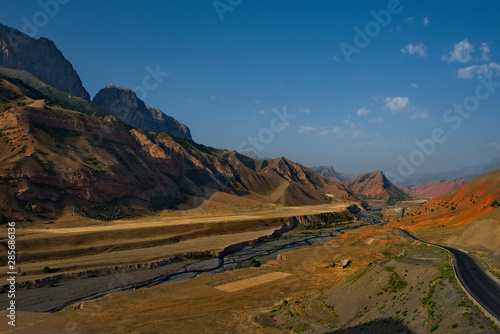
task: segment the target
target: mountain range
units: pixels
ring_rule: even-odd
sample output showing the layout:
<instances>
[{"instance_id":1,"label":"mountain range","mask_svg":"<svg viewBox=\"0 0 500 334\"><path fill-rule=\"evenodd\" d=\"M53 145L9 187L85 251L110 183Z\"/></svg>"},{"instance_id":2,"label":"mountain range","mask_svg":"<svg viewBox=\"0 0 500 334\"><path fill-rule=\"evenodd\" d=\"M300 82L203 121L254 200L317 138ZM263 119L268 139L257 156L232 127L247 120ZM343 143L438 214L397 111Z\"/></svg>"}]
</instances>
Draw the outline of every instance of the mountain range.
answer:
<instances>
[{"instance_id":1,"label":"mountain range","mask_svg":"<svg viewBox=\"0 0 500 334\"><path fill-rule=\"evenodd\" d=\"M2 50L0 73L0 172L3 206L1 215L11 218L21 217L26 214L49 217L67 207L82 208L84 214L92 215L94 211L114 211L116 207L142 210L149 209L173 208L194 198L208 198L217 190L263 202L284 205L303 205L327 203L338 200L358 201L363 200L384 200L390 202L409 199L409 194L420 196L436 196L464 184L464 180L441 182L418 187L398 187L389 181L381 171L360 175L352 179L330 166L306 167L285 158L261 159L250 157L234 151L213 148L194 142L188 127L155 108L147 106L131 89L109 85L97 93L92 101L72 65L49 39L42 38L34 39L14 29L0 25L0 43ZM473 173L481 170L472 168L461 172ZM108 218L118 217L111 213ZM483 170L493 167L483 166Z\"/></svg>"},{"instance_id":2,"label":"mountain range","mask_svg":"<svg viewBox=\"0 0 500 334\"><path fill-rule=\"evenodd\" d=\"M468 181L472 180L481 175L495 170L500 169L500 157L498 157L487 163L468 167L464 167L460 169L452 171L447 171L434 174L430 174L416 175L406 178L403 182L400 182L401 185L419 185L437 181L457 179L462 178Z\"/></svg>"},{"instance_id":3,"label":"mountain range","mask_svg":"<svg viewBox=\"0 0 500 334\"><path fill-rule=\"evenodd\" d=\"M93 207L100 205L158 209L171 208L194 197L207 197L216 190L253 198L260 201L284 205L301 205L332 202L332 198L342 200L358 200L348 189L338 183L326 180L311 170L285 158L265 160L252 159L236 152L204 146L186 138L163 133L150 132L129 126L119 119L85 100L71 97L41 83L29 73L21 72L23 80L6 76L10 69L1 69L0 84L0 131L2 139L0 143L0 186L3 196L2 215L9 218L22 217L29 213L49 218L52 212L56 213L66 206ZM27 83L34 82L45 88L46 94Z\"/></svg>"},{"instance_id":4,"label":"mountain range","mask_svg":"<svg viewBox=\"0 0 500 334\"><path fill-rule=\"evenodd\" d=\"M413 186L409 186L395 185L400 189L406 193L412 195L422 197L438 197L450 192L450 191L463 185L468 181L462 178L455 179L442 181L434 181L429 183L418 185Z\"/></svg>"}]
</instances>

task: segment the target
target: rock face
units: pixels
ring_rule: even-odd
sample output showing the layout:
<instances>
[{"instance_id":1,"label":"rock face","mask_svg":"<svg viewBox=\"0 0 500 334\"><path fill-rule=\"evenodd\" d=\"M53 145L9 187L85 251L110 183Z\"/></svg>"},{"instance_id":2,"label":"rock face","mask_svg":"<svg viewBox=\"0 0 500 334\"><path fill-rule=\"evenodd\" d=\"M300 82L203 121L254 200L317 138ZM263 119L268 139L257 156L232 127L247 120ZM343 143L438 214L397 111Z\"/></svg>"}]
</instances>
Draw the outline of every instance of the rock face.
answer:
<instances>
[{"instance_id":1,"label":"rock face","mask_svg":"<svg viewBox=\"0 0 500 334\"><path fill-rule=\"evenodd\" d=\"M134 127L153 132L165 132L172 135L192 139L189 128L185 125L179 122L173 118L165 114L160 110L148 106L131 90L127 88L117 87L113 85L109 85L97 93L93 100L93 103L112 114L124 122Z\"/></svg>"},{"instance_id":2,"label":"rock face","mask_svg":"<svg viewBox=\"0 0 500 334\"><path fill-rule=\"evenodd\" d=\"M443 181L436 181L421 185L409 186L403 186L397 185L398 188L409 194L417 196L428 197L438 197L443 195L463 185L467 182L465 179L461 178L456 179Z\"/></svg>"},{"instance_id":3,"label":"rock face","mask_svg":"<svg viewBox=\"0 0 500 334\"><path fill-rule=\"evenodd\" d=\"M389 181L382 172L377 170L378 171L357 176L354 179L342 182L342 184L349 189L356 195L364 199L377 199L391 201L395 201L408 199L410 197Z\"/></svg>"},{"instance_id":4,"label":"rock face","mask_svg":"<svg viewBox=\"0 0 500 334\"><path fill-rule=\"evenodd\" d=\"M345 174L336 172L333 166L314 166L316 167L311 167L311 169L322 176L326 179L338 182L342 182L350 179Z\"/></svg>"},{"instance_id":5,"label":"rock face","mask_svg":"<svg viewBox=\"0 0 500 334\"><path fill-rule=\"evenodd\" d=\"M31 73L43 82L59 90L84 99L90 101L90 96L83 86L80 78L69 61L63 55L51 40L42 37L37 39L34 39L23 33L13 28L0 24L0 66L15 69L23 70Z\"/></svg>"}]
</instances>

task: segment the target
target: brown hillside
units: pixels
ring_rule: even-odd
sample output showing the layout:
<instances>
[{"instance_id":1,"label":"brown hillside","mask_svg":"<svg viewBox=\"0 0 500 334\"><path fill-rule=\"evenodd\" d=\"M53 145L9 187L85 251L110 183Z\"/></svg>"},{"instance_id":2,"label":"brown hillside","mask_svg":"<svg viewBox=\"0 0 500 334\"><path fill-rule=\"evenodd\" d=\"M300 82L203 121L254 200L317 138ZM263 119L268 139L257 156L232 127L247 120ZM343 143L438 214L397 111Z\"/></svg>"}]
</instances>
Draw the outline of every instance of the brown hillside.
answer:
<instances>
[{"instance_id":1,"label":"brown hillside","mask_svg":"<svg viewBox=\"0 0 500 334\"><path fill-rule=\"evenodd\" d=\"M485 174L442 196L430 200L414 211L407 212L405 217L399 221L396 225L401 226L405 226L412 229L415 228L434 227L443 225L448 226L460 225L469 223L482 216L494 210L494 201L500 202L500 169L492 172Z\"/></svg>"},{"instance_id":2,"label":"brown hillside","mask_svg":"<svg viewBox=\"0 0 500 334\"><path fill-rule=\"evenodd\" d=\"M455 243L456 246L483 251L498 264L500 264L500 220L487 219L485 220L479 220L471 223Z\"/></svg>"},{"instance_id":3,"label":"brown hillside","mask_svg":"<svg viewBox=\"0 0 500 334\"><path fill-rule=\"evenodd\" d=\"M85 214L107 219L115 219L121 217L121 210L112 209L116 206L150 209L170 208L187 200L189 196L205 197L207 192L222 191L242 196L255 194L260 200L285 205L299 205L328 203L335 199L349 199L354 198L347 189L337 183L324 179L307 168L286 159L260 160L252 159L238 153L204 146L185 138L130 128L112 115L99 115L66 109L35 89L16 79L0 76L0 135L0 185L3 203L0 214L7 217L24 218L31 215L51 218L51 212L57 212L66 206L83 207L94 205L90 211L84 210ZM59 100L85 111L93 109L92 105L86 101L70 104L71 96L58 94Z\"/></svg>"},{"instance_id":4,"label":"brown hillside","mask_svg":"<svg viewBox=\"0 0 500 334\"><path fill-rule=\"evenodd\" d=\"M425 184L419 185L409 186L395 185L400 189L406 193L416 196L423 197L438 197L450 192L450 191L463 185L468 181L462 178L457 178L457 179L441 181L436 181Z\"/></svg>"}]
</instances>

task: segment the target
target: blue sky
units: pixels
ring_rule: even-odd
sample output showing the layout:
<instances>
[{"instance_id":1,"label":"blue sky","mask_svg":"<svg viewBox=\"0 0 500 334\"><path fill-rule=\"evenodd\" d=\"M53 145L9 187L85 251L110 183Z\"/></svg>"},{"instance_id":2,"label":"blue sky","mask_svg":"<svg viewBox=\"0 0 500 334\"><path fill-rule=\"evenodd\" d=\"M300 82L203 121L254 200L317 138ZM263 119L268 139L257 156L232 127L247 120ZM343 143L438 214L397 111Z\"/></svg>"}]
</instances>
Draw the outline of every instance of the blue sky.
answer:
<instances>
[{"instance_id":1,"label":"blue sky","mask_svg":"<svg viewBox=\"0 0 500 334\"><path fill-rule=\"evenodd\" d=\"M79 73L84 85L92 96L109 83L140 90L147 104L162 110L190 127L193 137L197 142L220 148L254 150L263 157L285 156L304 165L333 165L339 171L356 174L380 169L403 177L409 173L438 172L486 162L500 155L500 87L493 84L500 81L500 3L496 1L338 1L296 1L246 0L194 1L95 1L44 0L38 1L3 1L0 22L38 37L43 36L53 40ZM452 106L465 104L470 108L459 115ZM161 71L158 82L148 76L151 71ZM491 82L487 87L479 81L479 75Z\"/></svg>"}]
</instances>

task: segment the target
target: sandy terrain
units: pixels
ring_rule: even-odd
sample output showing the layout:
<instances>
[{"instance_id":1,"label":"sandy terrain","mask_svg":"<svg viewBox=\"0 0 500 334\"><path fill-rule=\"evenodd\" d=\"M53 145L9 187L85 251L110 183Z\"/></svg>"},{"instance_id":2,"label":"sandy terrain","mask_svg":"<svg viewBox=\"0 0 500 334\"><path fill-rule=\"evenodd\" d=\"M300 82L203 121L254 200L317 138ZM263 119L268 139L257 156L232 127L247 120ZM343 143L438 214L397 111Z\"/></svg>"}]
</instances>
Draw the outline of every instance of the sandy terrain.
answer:
<instances>
[{"instance_id":1,"label":"sandy terrain","mask_svg":"<svg viewBox=\"0 0 500 334\"><path fill-rule=\"evenodd\" d=\"M278 280L291 275L292 274L280 272L274 272L272 273L266 274L230 283L220 285L215 287L216 289L227 292L234 292L255 287L259 285L264 284Z\"/></svg>"}]
</instances>

